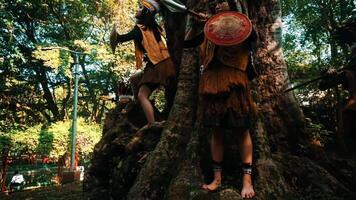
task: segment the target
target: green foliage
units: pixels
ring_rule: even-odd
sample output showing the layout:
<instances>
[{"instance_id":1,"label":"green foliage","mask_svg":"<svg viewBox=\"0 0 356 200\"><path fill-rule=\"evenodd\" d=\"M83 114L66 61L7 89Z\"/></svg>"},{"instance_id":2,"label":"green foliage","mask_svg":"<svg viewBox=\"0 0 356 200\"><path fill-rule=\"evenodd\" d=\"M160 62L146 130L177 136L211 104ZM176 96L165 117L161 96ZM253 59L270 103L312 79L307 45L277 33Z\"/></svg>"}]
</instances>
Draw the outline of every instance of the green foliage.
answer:
<instances>
[{"instance_id":1,"label":"green foliage","mask_svg":"<svg viewBox=\"0 0 356 200\"><path fill-rule=\"evenodd\" d=\"M55 69L59 68L62 64L61 59L62 61L60 54L61 56L61 52L59 49L54 49L52 50L43 51L39 50L35 50L33 53L34 58L45 61L44 62L44 66L50 67L54 69Z\"/></svg>"},{"instance_id":2,"label":"green foliage","mask_svg":"<svg viewBox=\"0 0 356 200\"><path fill-rule=\"evenodd\" d=\"M10 154L16 155L27 154L32 154L36 153L36 148L39 144L39 136L42 131L41 129L41 125L37 125L24 130L15 131L11 132L9 136L11 137L11 149Z\"/></svg>"},{"instance_id":3,"label":"green foliage","mask_svg":"<svg viewBox=\"0 0 356 200\"><path fill-rule=\"evenodd\" d=\"M294 85L304 82L322 75L329 68L341 68L346 62L350 52L348 47L336 40L333 34L343 21L349 17L355 7L355 1L342 0L338 1L328 1L318 0L314 1L302 0L295 1L291 0L282 1L282 9L284 25L283 40L284 53L290 78ZM328 139L333 140L328 135L328 131L335 131L336 123L336 110L335 106L337 102L335 90L320 91L318 87L318 83L314 83L294 91L300 102L305 115L312 120L309 128L315 140L320 140L324 144L329 142ZM340 97L346 96L343 92Z\"/></svg>"},{"instance_id":4,"label":"green foliage","mask_svg":"<svg viewBox=\"0 0 356 200\"><path fill-rule=\"evenodd\" d=\"M79 101L78 112L82 117L93 120L99 123L104 115L106 105L99 101L100 96L116 92L118 82L127 80L127 76L132 72L134 67L133 44L129 43L119 47L116 54L112 54L108 45L109 35L113 22L119 23L121 33L127 32L134 26L134 13L137 8L137 1L131 0L120 1L112 0L97 1L93 0L86 1L80 0L31 1L15 0L0 0L0 50L0 91L5 91L0 93L0 131L7 131L21 129L38 124L68 119L72 106L71 101L73 93L73 55L65 51L51 48L60 47L86 53L80 60Z\"/></svg>"},{"instance_id":5,"label":"green foliage","mask_svg":"<svg viewBox=\"0 0 356 200\"><path fill-rule=\"evenodd\" d=\"M323 124L319 124L313 123L309 118L308 120L307 127L308 131L311 135L311 139L312 138L314 142L323 147L323 146L327 145L334 140L332 137L332 132L326 129Z\"/></svg>"},{"instance_id":6,"label":"green foliage","mask_svg":"<svg viewBox=\"0 0 356 200\"><path fill-rule=\"evenodd\" d=\"M7 148L9 148L11 144L11 137L10 139L9 135L5 134L0 132L0 145L1 149L0 147L1 150Z\"/></svg>"},{"instance_id":7,"label":"green foliage","mask_svg":"<svg viewBox=\"0 0 356 200\"><path fill-rule=\"evenodd\" d=\"M164 91L161 87L160 89L156 90L151 94L150 99L154 100L155 107L160 111L163 111L165 103L165 96Z\"/></svg>"},{"instance_id":8,"label":"green foliage","mask_svg":"<svg viewBox=\"0 0 356 200\"><path fill-rule=\"evenodd\" d=\"M337 27L346 19L350 16L352 11L355 7L355 2L350 2L346 0L336 1L324 1L320 0L314 1L302 0L296 1L286 0L281 2L284 15L285 26L284 39L284 46L287 63L293 78L300 78L299 75L302 74L307 79L318 74L321 71L330 67L339 68L345 63L345 58L348 54L344 45L339 43L334 39L333 34Z\"/></svg>"},{"instance_id":9,"label":"green foliage","mask_svg":"<svg viewBox=\"0 0 356 200\"><path fill-rule=\"evenodd\" d=\"M51 160L56 161L66 152L70 152L70 131L71 123L70 119L65 121L61 121L45 126L39 125L28 128L29 129L15 131L6 134L2 132L2 137L0 137L0 142L10 144L10 154L16 156L27 154L33 154L45 156L48 156ZM86 121L82 118L78 118L77 141L77 145L82 161L88 161L95 145L100 140L101 134L101 128L98 124Z\"/></svg>"}]
</instances>

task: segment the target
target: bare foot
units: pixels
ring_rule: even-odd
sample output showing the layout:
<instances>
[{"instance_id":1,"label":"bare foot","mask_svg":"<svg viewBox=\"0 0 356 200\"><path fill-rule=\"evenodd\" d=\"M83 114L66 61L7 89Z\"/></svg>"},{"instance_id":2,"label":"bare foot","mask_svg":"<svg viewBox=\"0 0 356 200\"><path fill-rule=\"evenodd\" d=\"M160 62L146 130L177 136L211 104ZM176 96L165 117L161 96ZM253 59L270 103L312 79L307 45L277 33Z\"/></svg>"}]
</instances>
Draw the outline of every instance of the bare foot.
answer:
<instances>
[{"instance_id":1,"label":"bare foot","mask_svg":"<svg viewBox=\"0 0 356 200\"><path fill-rule=\"evenodd\" d=\"M242 198L251 198L255 196L255 191L254 191L251 179L251 175L247 174L244 174L243 177L243 187L241 191L241 194Z\"/></svg>"},{"instance_id":2,"label":"bare foot","mask_svg":"<svg viewBox=\"0 0 356 200\"><path fill-rule=\"evenodd\" d=\"M202 185L202 189L207 190L209 192L214 192L218 190L218 189L221 185L221 179L215 179L209 184L204 184Z\"/></svg>"}]
</instances>

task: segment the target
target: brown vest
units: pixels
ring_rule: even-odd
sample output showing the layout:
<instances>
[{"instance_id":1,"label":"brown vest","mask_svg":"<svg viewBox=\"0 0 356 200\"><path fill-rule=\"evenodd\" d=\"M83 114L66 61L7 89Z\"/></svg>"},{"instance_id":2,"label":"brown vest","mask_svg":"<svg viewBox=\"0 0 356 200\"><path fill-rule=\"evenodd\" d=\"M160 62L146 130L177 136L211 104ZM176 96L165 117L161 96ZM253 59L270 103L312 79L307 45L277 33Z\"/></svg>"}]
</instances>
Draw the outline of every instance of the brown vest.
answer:
<instances>
[{"instance_id":1,"label":"brown vest","mask_svg":"<svg viewBox=\"0 0 356 200\"><path fill-rule=\"evenodd\" d=\"M165 45L162 40L158 42L156 40L153 31L150 30L146 28L142 25L136 25L138 26L142 34L142 41L141 43L146 52L148 57L151 62L155 65L170 57L168 51L167 47ZM138 44L135 44L136 69L137 68L138 69L142 68L143 56L144 52L139 48L138 49Z\"/></svg>"},{"instance_id":2,"label":"brown vest","mask_svg":"<svg viewBox=\"0 0 356 200\"><path fill-rule=\"evenodd\" d=\"M214 44L206 38L205 38L200 48L201 48L201 58L204 69L208 67L209 63L211 62L214 57L214 52L215 54L215 58L216 58L222 63L227 66L238 69L245 72L248 65L249 56L249 52L246 41L241 44L232 46L218 46ZM214 49L219 48L216 50Z\"/></svg>"}]
</instances>

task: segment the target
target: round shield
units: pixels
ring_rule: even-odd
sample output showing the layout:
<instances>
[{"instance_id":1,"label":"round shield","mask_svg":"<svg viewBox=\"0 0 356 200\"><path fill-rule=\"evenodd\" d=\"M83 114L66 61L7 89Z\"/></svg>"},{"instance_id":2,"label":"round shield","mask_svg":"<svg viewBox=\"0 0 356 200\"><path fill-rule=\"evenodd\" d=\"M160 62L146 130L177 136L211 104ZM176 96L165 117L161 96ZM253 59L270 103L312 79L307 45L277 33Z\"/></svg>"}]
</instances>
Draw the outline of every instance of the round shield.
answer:
<instances>
[{"instance_id":1,"label":"round shield","mask_svg":"<svg viewBox=\"0 0 356 200\"><path fill-rule=\"evenodd\" d=\"M204 29L205 36L212 42L217 45L226 46L236 45L241 43L248 38L252 30L252 26L251 22L247 16L239 12L231 11L222 12L215 15L210 18L206 23Z\"/></svg>"}]
</instances>

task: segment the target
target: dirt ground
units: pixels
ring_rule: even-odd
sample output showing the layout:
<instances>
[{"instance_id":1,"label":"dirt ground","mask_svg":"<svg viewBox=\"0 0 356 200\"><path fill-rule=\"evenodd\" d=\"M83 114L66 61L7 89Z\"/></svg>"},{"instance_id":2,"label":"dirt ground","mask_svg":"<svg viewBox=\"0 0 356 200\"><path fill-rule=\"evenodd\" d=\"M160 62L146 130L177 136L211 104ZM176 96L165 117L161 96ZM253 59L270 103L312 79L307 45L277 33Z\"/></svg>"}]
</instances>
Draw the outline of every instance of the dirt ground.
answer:
<instances>
[{"instance_id":1,"label":"dirt ground","mask_svg":"<svg viewBox=\"0 0 356 200\"><path fill-rule=\"evenodd\" d=\"M3 200L58 200L76 200L87 199L82 189L82 183L72 183L63 185L55 186L43 187L39 188L30 190L19 191L8 195L3 194L5 193L0 193L0 199Z\"/></svg>"}]
</instances>

